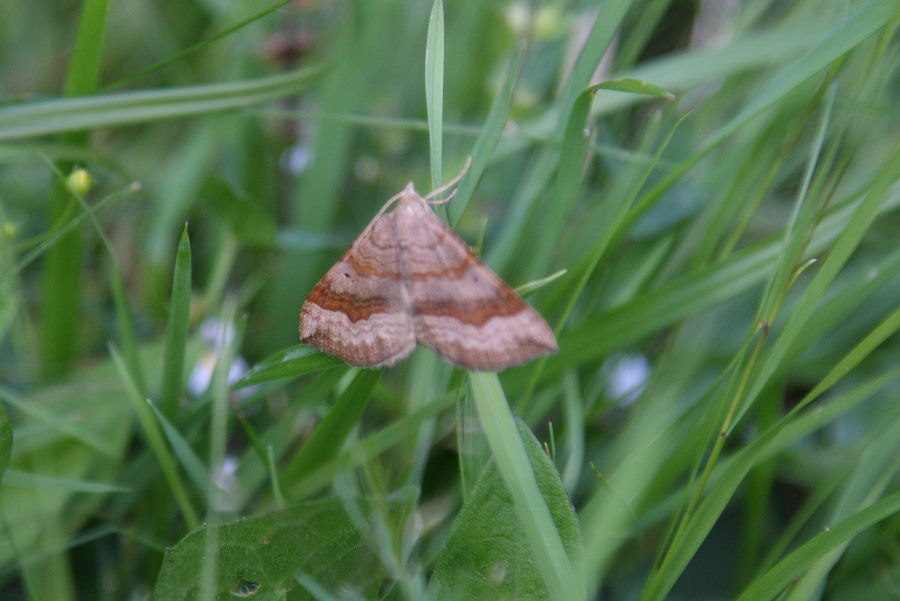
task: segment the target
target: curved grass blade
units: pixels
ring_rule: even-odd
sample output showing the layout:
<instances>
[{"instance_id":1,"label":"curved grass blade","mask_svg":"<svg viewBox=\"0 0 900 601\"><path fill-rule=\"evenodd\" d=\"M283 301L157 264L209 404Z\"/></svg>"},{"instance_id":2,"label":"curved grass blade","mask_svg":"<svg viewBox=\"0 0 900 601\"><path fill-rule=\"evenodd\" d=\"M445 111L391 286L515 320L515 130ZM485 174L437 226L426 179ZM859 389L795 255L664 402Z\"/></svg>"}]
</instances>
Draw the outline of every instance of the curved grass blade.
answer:
<instances>
[{"instance_id":1,"label":"curved grass blade","mask_svg":"<svg viewBox=\"0 0 900 601\"><path fill-rule=\"evenodd\" d=\"M304 344L300 344L281 351L260 362L248 371L242 378L231 386L234 391L251 385L264 383L280 379L297 377L305 374L346 364L338 358L321 352L313 347Z\"/></svg>"},{"instance_id":2,"label":"curved grass blade","mask_svg":"<svg viewBox=\"0 0 900 601\"><path fill-rule=\"evenodd\" d=\"M0 108L0 141L33 137L47 134L125 125L163 119L169 119L239 108L272 101L294 93L310 84L322 70L316 67L305 67L288 73L252 80L181 87L162 90L139 91L42 101Z\"/></svg>"},{"instance_id":3,"label":"curved grass blade","mask_svg":"<svg viewBox=\"0 0 900 601\"><path fill-rule=\"evenodd\" d=\"M896 492L855 513L816 536L799 547L763 575L752 582L737 599L737 601L766 601L775 597L795 580L797 575L812 567L814 563L833 550L849 542L853 537L881 521L900 512L900 492Z\"/></svg>"},{"instance_id":4,"label":"curved grass blade","mask_svg":"<svg viewBox=\"0 0 900 601\"><path fill-rule=\"evenodd\" d=\"M146 384L142 366L140 362L132 315L129 307L117 257L109 240L105 234L99 222L80 192L71 186L67 186L72 196L78 201L81 206L83 214L89 218L102 242L110 260L107 271L116 311L117 323L120 341L126 361L138 387L142 394L146 394ZM60 184L68 181L52 161L41 153L44 161L53 172Z\"/></svg>"}]
</instances>

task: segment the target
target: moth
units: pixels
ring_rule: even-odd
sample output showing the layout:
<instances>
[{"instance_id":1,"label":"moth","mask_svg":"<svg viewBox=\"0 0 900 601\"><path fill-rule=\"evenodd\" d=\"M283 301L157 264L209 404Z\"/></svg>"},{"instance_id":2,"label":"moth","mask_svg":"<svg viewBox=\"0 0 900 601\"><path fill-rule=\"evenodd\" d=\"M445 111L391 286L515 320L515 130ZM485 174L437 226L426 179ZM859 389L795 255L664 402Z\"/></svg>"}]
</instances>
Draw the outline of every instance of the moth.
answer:
<instances>
[{"instance_id":1,"label":"moth","mask_svg":"<svg viewBox=\"0 0 900 601\"><path fill-rule=\"evenodd\" d=\"M438 356L457 366L473 370L498 371L556 351L559 345L546 321L493 272L475 257L463 240L438 218L426 199L418 194L411 183L386 203L338 261L313 288L302 307L299 330L302 341L356 366L374 368L389 366L407 357L420 343L432 349Z\"/></svg>"}]
</instances>

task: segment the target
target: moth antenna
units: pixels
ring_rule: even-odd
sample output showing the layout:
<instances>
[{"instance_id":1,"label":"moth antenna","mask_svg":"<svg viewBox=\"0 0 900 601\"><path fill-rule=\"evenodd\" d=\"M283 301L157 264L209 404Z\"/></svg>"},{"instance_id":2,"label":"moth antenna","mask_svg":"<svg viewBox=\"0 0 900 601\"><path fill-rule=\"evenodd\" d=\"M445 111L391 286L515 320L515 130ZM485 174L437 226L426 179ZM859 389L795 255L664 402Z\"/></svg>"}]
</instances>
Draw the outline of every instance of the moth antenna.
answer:
<instances>
[{"instance_id":1,"label":"moth antenna","mask_svg":"<svg viewBox=\"0 0 900 601\"><path fill-rule=\"evenodd\" d=\"M428 201L442 194L449 189L459 183L470 167L472 160L471 155L468 155L464 165L459 173L445 184L434 190L422 198ZM451 197L446 200L448 200L453 197Z\"/></svg>"},{"instance_id":2,"label":"moth antenna","mask_svg":"<svg viewBox=\"0 0 900 601\"><path fill-rule=\"evenodd\" d=\"M411 181L404 190L389 198L367 225L363 232L358 237L358 238L369 231L377 220L398 200L403 196L411 192L416 194Z\"/></svg>"},{"instance_id":3,"label":"moth antenna","mask_svg":"<svg viewBox=\"0 0 900 601\"><path fill-rule=\"evenodd\" d=\"M454 198L458 190L454 189L446 198L440 199L434 199L430 198L431 194L430 196L425 198L426 203L430 205L438 205L445 204L449 202Z\"/></svg>"}]
</instances>

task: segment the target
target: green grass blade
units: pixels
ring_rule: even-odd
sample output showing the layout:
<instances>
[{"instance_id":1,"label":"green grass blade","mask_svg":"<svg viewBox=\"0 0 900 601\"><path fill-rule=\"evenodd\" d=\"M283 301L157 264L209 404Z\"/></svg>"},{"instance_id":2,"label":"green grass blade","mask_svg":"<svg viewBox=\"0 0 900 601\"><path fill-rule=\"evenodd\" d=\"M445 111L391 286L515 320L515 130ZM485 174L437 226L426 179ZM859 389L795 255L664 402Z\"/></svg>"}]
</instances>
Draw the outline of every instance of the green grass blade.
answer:
<instances>
[{"instance_id":1,"label":"green grass blade","mask_svg":"<svg viewBox=\"0 0 900 601\"><path fill-rule=\"evenodd\" d=\"M773 65L784 64L785 59L810 53L812 48L818 48L825 38L841 32L849 20L838 20L831 14L816 14L819 18L802 23L782 23L770 28L751 28L724 47L713 47L669 54L640 64L620 75L624 77L653 82L664 89L679 91L693 89L706 82ZM594 105L594 114L604 114L619 110L636 102L640 99L630 95L609 95L598 99ZM885 5L882 1L878 7L864 6L860 11L869 11L862 20L866 30L862 32L862 39L878 30L878 21L884 26L891 19L883 20ZM861 32L854 30L858 21L842 32L848 35ZM876 24L872 29L871 14L873 8L877 11ZM834 57L829 50L823 56ZM834 58L823 61L827 65Z\"/></svg>"},{"instance_id":2,"label":"green grass blade","mask_svg":"<svg viewBox=\"0 0 900 601\"><path fill-rule=\"evenodd\" d=\"M822 425L818 418L827 419L814 413L801 414L800 420L795 418L805 406L817 398L824 388L817 386L781 420L724 463L716 466L718 472L713 484L696 511L687 522L680 536L668 552L668 560L663 562L655 577L648 582L641 598L645 600L659 600L664 598L703 542L740 485L752 468L812 429ZM822 413L833 419L835 412L843 413L874 394L896 379L899 372L895 370L829 402L829 407L823 407ZM830 387L843 375L847 373L849 366L842 361L821 381ZM859 348L872 349L885 335L884 328L878 327ZM889 320L889 324L895 326L894 320ZM860 354L851 353L856 359Z\"/></svg>"},{"instance_id":3,"label":"green grass blade","mask_svg":"<svg viewBox=\"0 0 900 601\"><path fill-rule=\"evenodd\" d=\"M148 401L142 396L115 346L111 344L109 348L112 359L126 388L127 396L138 418L146 442L151 449L158 463L185 521L190 529L196 528L200 522L192 505L187 491L178 473L176 463L171 452L166 444L158 423L148 405Z\"/></svg>"},{"instance_id":4,"label":"green grass blade","mask_svg":"<svg viewBox=\"0 0 900 601\"><path fill-rule=\"evenodd\" d=\"M303 479L292 486L290 496L295 499L304 499L326 487L338 473L355 468L376 457L395 446L408 441L410 432L418 431L422 424L445 411L457 401L456 393L449 393L419 408L393 423L361 440L358 444L330 460L317 464Z\"/></svg>"},{"instance_id":5,"label":"green grass blade","mask_svg":"<svg viewBox=\"0 0 900 601\"><path fill-rule=\"evenodd\" d=\"M0 402L0 481L2 481L6 468L7 468L11 452L13 438L11 426L4 405Z\"/></svg>"},{"instance_id":6,"label":"green grass blade","mask_svg":"<svg viewBox=\"0 0 900 601\"><path fill-rule=\"evenodd\" d=\"M301 344L278 352L254 366L239 380L231 387L236 390L249 386L273 381L286 378L292 378L320 370L344 365L343 361L307 345Z\"/></svg>"},{"instance_id":7,"label":"green grass blade","mask_svg":"<svg viewBox=\"0 0 900 601\"><path fill-rule=\"evenodd\" d=\"M624 92L671 100L675 100L675 95L663 88L650 82L641 80L635 78L621 77L608 80L591 87L597 90L606 90Z\"/></svg>"},{"instance_id":8,"label":"green grass blade","mask_svg":"<svg viewBox=\"0 0 900 601\"><path fill-rule=\"evenodd\" d=\"M504 481L511 495L524 530L541 571L542 576L552 599L560 601L585 598L582 577L577 576L565 552L562 542L538 487L524 448L496 374L485 372L470 372L469 376L474 399L480 420Z\"/></svg>"},{"instance_id":9,"label":"green grass blade","mask_svg":"<svg viewBox=\"0 0 900 601\"><path fill-rule=\"evenodd\" d=\"M96 216L80 193L70 187L71 194L80 203L82 214L90 220L102 242L109 258L107 273L116 310L116 317L121 346L126 361L140 391L146 394L146 384L138 353L137 343L131 311L128 304L125 289L116 255ZM55 174L59 182L66 183L66 178L47 157L43 157L48 166Z\"/></svg>"},{"instance_id":10,"label":"green grass blade","mask_svg":"<svg viewBox=\"0 0 900 601\"><path fill-rule=\"evenodd\" d=\"M556 294L550 299L549 304L564 302L564 306L554 328L555 334L560 335L576 303L581 296L589 280L614 237L620 233L620 225L625 222L629 210L643 185L650 176L679 125L685 117L678 120L657 150L652 160L640 174L632 185L630 192L612 195L613 199L619 198L619 206L614 206L615 200L611 201L608 213L613 217L602 225L588 254L584 265L573 271L569 279L574 281L574 285L564 283L556 288ZM522 397L523 401L518 410L525 411L532 392L544 371L547 361L546 357L541 359L537 367L533 371ZM559 296L568 294L568 299L562 301L558 300Z\"/></svg>"},{"instance_id":11,"label":"green grass blade","mask_svg":"<svg viewBox=\"0 0 900 601\"><path fill-rule=\"evenodd\" d=\"M233 301L228 300L222 313L223 324L236 324L234 335L229 337L227 325L221 328L215 347L218 351L217 362L210 381L211 411L209 429L209 454L210 474L221 474L225 461L228 436L228 419L231 405L229 395L228 376L243 337L246 319L236 320L236 307ZM208 515L211 519L215 513L222 506L227 504L224 498L220 504L219 499L225 495L228 491L220 491L215 482L218 478L214 477L208 481L208 497L210 501Z\"/></svg>"},{"instance_id":12,"label":"green grass blade","mask_svg":"<svg viewBox=\"0 0 900 601\"><path fill-rule=\"evenodd\" d=\"M559 164L559 151L552 145L547 145L529 169L503 225L503 229L487 256L487 263L502 272L510 262L516 258L515 248L521 241L528 220L532 215L536 202L547 186ZM576 60L557 103L556 126L557 131L563 131L570 118L570 114L578 96L588 87L591 78L613 38L615 32L632 2L628 0L615 0L606 3L598 14Z\"/></svg>"},{"instance_id":13,"label":"green grass blade","mask_svg":"<svg viewBox=\"0 0 900 601\"><path fill-rule=\"evenodd\" d=\"M900 9L894 0L871 0L864 4L816 45L775 77L756 94L752 95L752 100L729 122L712 136L705 145L708 148L713 147L742 127L752 119L785 96L798 86L846 54L900 15Z\"/></svg>"},{"instance_id":14,"label":"green grass blade","mask_svg":"<svg viewBox=\"0 0 900 601\"><path fill-rule=\"evenodd\" d=\"M320 421L312 434L282 470L281 481L292 483L303 478L318 465L332 459L341 449L343 443L355 427L361 414L370 401L372 393L381 375L381 370L371 370L363 369L358 371L352 382L337 400L326 416Z\"/></svg>"},{"instance_id":15,"label":"green grass blade","mask_svg":"<svg viewBox=\"0 0 900 601\"><path fill-rule=\"evenodd\" d=\"M565 426L565 442L567 454L561 477L564 487L570 495L574 493L584 464L585 444L584 416L585 406L584 398L577 389L577 380L571 371L565 376L564 387L563 422Z\"/></svg>"},{"instance_id":16,"label":"green grass blade","mask_svg":"<svg viewBox=\"0 0 900 601\"><path fill-rule=\"evenodd\" d=\"M21 398L11 390L0 386L0 400L17 410L22 416L26 416L38 423L40 429L51 429L60 433L83 445L99 455L110 458L114 457L114 452L110 450L104 440L93 433L75 418L67 417L62 418L41 404L32 402L25 398Z\"/></svg>"},{"instance_id":17,"label":"green grass blade","mask_svg":"<svg viewBox=\"0 0 900 601\"><path fill-rule=\"evenodd\" d=\"M39 490L63 491L79 493L100 494L108 494L124 492L131 492L130 488L114 484L71 479L10 469L6 471L3 480L4 486L9 486Z\"/></svg>"},{"instance_id":18,"label":"green grass blade","mask_svg":"<svg viewBox=\"0 0 900 601\"><path fill-rule=\"evenodd\" d=\"M736 601L765 601L775 597L791 585L798 575L812 567L815 562L831 551L840 547L868 528L891 516L900 512L900 492L896 492L855 513L816 536L799 547L763 575L755 580L742 592Z\"/></svg>"},{"instance_id":19,"label":"green grass blade","mask_svg":"<svg viewBox=\"0 0 900 601\"><path fill-rule=\"evenodd\" d=\"M436 189L442 184L443 106L444 58L444 17L442 0L434 0L430 14L426 42L425 65L425 91L431 155L431 166L432 188Z\"/></svg>"},{"instance_id":20,"label":"green grass blade","mask_svg":"<svg viewBox=\"0 0 900 601\"><path fill-rule=\"evenodd\" d=\"M492 103L489 114L472 150L472 161L469 170L457 188L457 192L449 206L449 224L455 226L464 213L470 202L475 189L491 158L502 136L509 112L516 85L524 63L526 47L520 43L509 66L505 81Z\"/></svg>"},{"instance_id":21,"label":"green grass blade","mask_svg":"<svg viewBox=\"0 0 900 601\"><path fill-rule=\"evenodd\" d=\"M174 269L167 330L162 379L160 387L160 400L163 413L171 420L177 413L184 383L184 362L189 323L191 296L191 250L186 224L178 246Z\"/></svg>"},{"instance_id":22,"label":"green grass blade","mask_svg":"<svg viewBox=\"0 0 900 601\"><path fill-rule=\"evenodd\" d=\"M81 270L81 238L77 230L72 230L48 250L43 274L43 299L40 344L43 374L51 377L66 374L73 365L78 348L80 334ZM81 13L72 57L66 76L63 94L69 96L88 94L96 89L108 10L108 0L86 0ZM50 223L71 219L72 198L66 186L58 181L50 191ZM68 135L63 141L78 146L87 145L87 134L81 132ZM71 163L62 163L61 168L66 172L72 167Z\"/></svg>"},{"instance_id":23,"label":"green grass blade","mask_svg":"<svg viewBox=\"0 0 900 601\"><path fill-rule=\"evenodd\" d=\"M40 337L41 372L46 376L60 376L68 372L74 363L78 348L80 334L81 278L81 235L74 229L57 239L55 244L48 248L43 268L42 297L42 313ZM72 200L65 185L57 182L50 191L50 222L56 222L68 219Z\"/></svg>"},{"instance_id":24,"label":"green grass blade","mask_svg":"<svg viewBox=\"0 0 900 601\"><path fill-rule=\"evenodd\" d=\"M564 336L559 353L548 358L544 377L556 377L576 363L607 354L613 349L625 347L644 338L653 332L670 325L693 314L707 310L752 288L765 280L781 248L780 240L766 240L737 251L725 262L673 280L635 298L626 304L603 311L586 319L576 331L571 331ZM849 203L829 212L816 229L806 256L822 251L841 235L858 203ZM900 205L900 195L894 194L880 209L886 211Z\"/></svg>"},{"instance_id":25,"label":"green grass blade","mask_svg":"<svg viewBox=\"0 0 900 601\"><path fill-rule=\"evenodd\" d=\"M532 279L545 275L549 269L552 253L560 239L563 228L582 192L580 184L585 167L585 158L588 147L588 136L585 131L587 119L596 89L592 86L577 96L565 127L559 161L551 194L541 208L543 212L542 225L543 235L537 238L528 258L527 276Z\"/></svg>"},{"instance_id":26,"label":"green grass blade","mask_svg":"<svg viewBox=\"0 0 900 601\"><path fill-rule=\"evenodd\" d=\"M87 210L77 215L63 225L55 229L21 258L17 261L13 271L18 274L25 268L45 253L56 244L67 234L79 226L86 220L98 214L126 196L137 192L140 188L134 184L129 186L105 197L96 203Z\"/></svg>"},{"instance_id":27,"label":"green grass blade","mask_svg":"<svg viewBox=\"0 0 900 601\"><path fill-rule=\"evenodd\" d=\"M577 99L584 89L588 87L591 78L613 39L614 35L632 4L632 0L613 0L606 3L598 10L596 19L569 76L559 102L560 111L557 129L562 130L564 126L569 120L569 114Z\"/></svg>"},{"instance_id":28,"label":"green grass blade","mask_svg":"<svg viewBox=\"0 0 900 601\"><path fill-rule=\"evenodd\" d=\"M180 433L154 404L148 403L160 425L175 456L187 475L198 491L205 495L210 487L211 478L208 470L201 460Z\"/></svg>"},{"instance_id":29,"label":"green grass blade","mask_svg":"<svg viewBox=\"0 0 900 601\"><path fill-rule=\"evenodd\" d=\"M814 314L819 302L842 268L851 254L857 247L883 205L900 172L900 145L896 145L872 184L867 195L859 205L798 302L778 339L770 350L758 371L746 396L742 411L746 411L764 385L775 372L801 332L805 324ZM740 413L734 423L741 418Z\"/></svg>"},{"instance_id":30,"label":"green grass blade","mask_svg":"<svg viewBox=\"0 0 900 601\"><path fill-rule=\"evenodd\" d=\"M900 329L900 306L882 321L833 367L828 373L804 398L801 404L805 404L831 387L858 365L886 340Z\"/></svg>"},{"instance_id":31,"label":"green grass blade","mask_svg":"<svg viewBox=\"0 0 900 601\"><path fill-rule=\"evenodd\" d=\"M306 87L321 73L319 68L306 67L284 74L244 81L188 86L174 88L120 93L34 102L0 108L0 141L27 138L54 133L118 126L164 119L180 118L245 107L268 102L293 94Z\"/></svg>"},{"instance_id":32,"label":"green grass blade","mask_svg":"<svg viewBox=\"0 0 900 601\"><path fill-rule=\"evenodd\" d=\"M824 39L813 37L818 43L766 84L740 112L726 124L710 135L700 149L675 169L638 203L629 219L631 225L693 166L725 140L761 113L785 97L796 88L877 32L895 17L898 10L893 0L870 0L856 12L829 32ZM683 70L672 71L667 65L668 77L655 78L656 72L631 75L638 78L656 82L660 87L678 89L674 82L669 86L670 77L675 73L681 74Z\"/></svg>"},{"instance_id":33,"label":"green grass blade","mask_svg":"<svg viewBox=\"0 0 900 601\"><path fill-rule=\"evenodd\" d=\"M106 31L106 27L109 9L109 0L86 0L83 5L79 21L70 67L67 72L64 92L64 96L76 96L93 93L96 89L99 78L101 60Z\"/></svg>"},{"instance_id":34,"label":"green grass blade","mask_svg":"<svg viewBox=\"0 0 900 601\"><path fill-rule=\"evenodd\" d=\"M537 201L546 188L557 166L559 151L555 146L549 146L529 165L519 190L507 209L499 235L485 253L485 262L500 274L517 259L516 249L526 229Z\"/></svg>"},{"instance_id":35,"label":"green grass blade","mask_svg":"<svg viewBox=\"0 0 900 601\"><path fill-rule=\"evenodd\" d=\"M290 3L292 0L280 0L270 6L203 40L167 58L120 79L108 88L119 86L148 74L159 70L168 65L178 61L198 51L264 17Z\"/></svg>"}]
</instances>

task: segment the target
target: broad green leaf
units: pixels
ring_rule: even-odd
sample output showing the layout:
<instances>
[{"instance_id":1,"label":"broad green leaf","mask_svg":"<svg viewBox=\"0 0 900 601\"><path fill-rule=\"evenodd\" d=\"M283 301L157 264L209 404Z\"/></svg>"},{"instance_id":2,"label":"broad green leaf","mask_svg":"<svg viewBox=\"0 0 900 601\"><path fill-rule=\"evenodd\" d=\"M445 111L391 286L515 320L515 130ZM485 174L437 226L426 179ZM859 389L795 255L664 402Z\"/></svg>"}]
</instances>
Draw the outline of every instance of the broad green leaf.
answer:
<instances>
[{"instance_id":1,"label":"broad green leaf","mask_svg":"<svg viewBox=\"0 0 900 601\"><path fill-rule=\"evenodd\" d=\"M429 586L430 599L470 601L503 599L542 600L548 599L548 592L508 490L496 462L492 460L483 470L468 500L454 521L446 546L439 554L436 568ZM581 536L577 518L553 464L524 422L518 421L517 426L539 488L571 561L575 561L581 554Z\"/></svg>"},{"instance_id":2,"label":"broad green leaf","mask_svg":"<svg viewBox=\"0 0 900 601\"><path fill-rule=\"evenodd\" d=\"M339 588L349 588L366 598L374 598L381 578L375 558L338 500L326 500L302 504L260 516L214 526L203 526L193 531L166 552L153 594L154 601L190 601L200 599L201 581L204 564L211 559L214 569L213 598L219 600L246 598L261 601L315 599L294 579L299 576L310 577L327 590L335 591ZM208 539L216 541L214 558L207 557Z\"/></svg>"}]
</instances>

